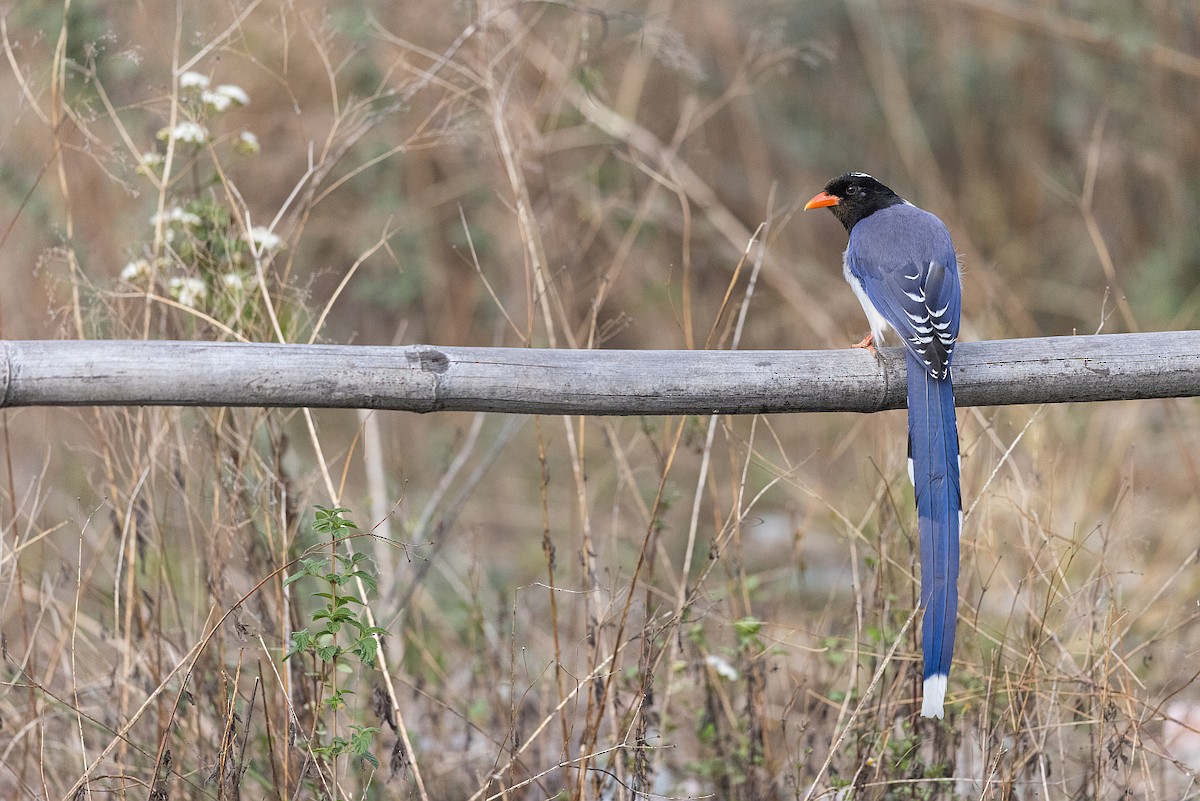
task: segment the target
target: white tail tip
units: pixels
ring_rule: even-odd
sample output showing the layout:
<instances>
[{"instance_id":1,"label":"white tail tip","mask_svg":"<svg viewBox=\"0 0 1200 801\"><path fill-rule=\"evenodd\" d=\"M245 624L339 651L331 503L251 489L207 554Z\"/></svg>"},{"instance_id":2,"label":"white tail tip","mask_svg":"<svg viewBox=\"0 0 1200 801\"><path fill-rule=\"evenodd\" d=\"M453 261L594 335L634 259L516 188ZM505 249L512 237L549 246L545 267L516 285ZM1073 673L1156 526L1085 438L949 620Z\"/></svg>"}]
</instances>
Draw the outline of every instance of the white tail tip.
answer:
<instances>
[{"instance_id":1,"label":"white tail tip","mask_svg":"<svg viewBox=\"0 0 1200 801\"><path fill-rule=\"evenodd\" d=\"M944 719L944 702L947 685L947 676L943 674L936 674L925 679L923 690L923 703L921 713L922 717Z\"/></svg>"}]
</instances>

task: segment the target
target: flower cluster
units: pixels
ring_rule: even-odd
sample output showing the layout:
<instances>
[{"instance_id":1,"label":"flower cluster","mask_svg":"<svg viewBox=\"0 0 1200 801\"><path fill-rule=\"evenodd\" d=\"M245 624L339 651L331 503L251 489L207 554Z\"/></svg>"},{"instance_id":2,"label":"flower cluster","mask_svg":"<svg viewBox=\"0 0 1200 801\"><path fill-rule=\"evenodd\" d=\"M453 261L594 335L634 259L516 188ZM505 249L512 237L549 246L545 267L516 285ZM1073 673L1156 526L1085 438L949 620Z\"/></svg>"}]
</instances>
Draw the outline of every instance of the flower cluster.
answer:
<instances>
[{"instance_id":1,"label":"flower cluster","mask_svg":"<svg viewBox=\"0 0 1200 801\"><path fill-rule=\"evenodd\" d=\"M197 214L188 211L178 206L174 206L161 213L157 213L150 218L150 224L156 226L161 223L168 225L176 224L195 227L201 225L201 218Z\"/></svg>"},{"instance_id":2,"label":"flower cluster","mask_svg":"<svg viewBox=\"0 0 1200 801\"><path fill-rule=\"evenodd\" d=\"M148 259L142 258L129 261L120 273L121 280L136 284L145 282L151 277L152 269L151 263Z\"/></svg>"},{"instance_id":3,"label":"flower cluster","mask_svg":"<svg viewBox=\"0 0 1200 801\"><path fill-rule=\"evenodd\" d=\"M170 294L182 305L194 308L198 306L200 302L206 299L208 295L208 286L202 279L188 276L176 276L169 279L168 286Z\"/></svg>"},{"instance_id":4,"label":"flower cluster","mask_svg":"<svg viewBox=\"0 0 1200 801\"><path fill-rule=\"evenodd\" d=\"M259 252L263 253L275 251L282 247L283 243L282 239L268 228L261 226L255 226L250 231L250 241L256 248Z\"/></svg>"},{"instance_id":5,"label":"flower cluster","mask_svg":"<svg viewBox=\"0 0 1200 801\"><path fill-rule=\"evenodd\" d=\"M204 90L201 94L201 101L214 112L218 113L228 110L232 105L244 106L248 105L250 101L246 91L235 85L220 85L214 91Z\"/></svg>"},{"instance_id":6,"label":"flower cluster","mask_svg":"<svg viewBox=\"0 0 1200 801\"><path fill-rule=\"evenodd\" d=\"M179 76L178 85L184 108L190 118L172 126L163 127L156 133L158 141L200 147L210 142L209 130L199 121L211 118L235 107L243 107L250 104L250 97L242 87L232 84L222 84L211 89L209 76L193 71L186 71ZM239 134L235 148L238 153L250 154L258 151L258 142L253 133L246 131ZM161 165L163 157L155 151L142 154L140 168L144 171Z\"/></svg>"},{"instance_id":7,"label":"flower cluster","mask_svg":"<svg viewBox=\"0 0 1200 801\"><path fill-rule=\"evenodd\" d=\"M174 140L181 143L200 146L208 141L208 132L206 128L198 123L190 121L184 121L173 128L165 127L158 131L156 137L160 141Z\"/></svg>"},{"instance_id":8,"label":"flower cluster","mask_svg":"<svg viewBox=\"0 0 1200 801\"><path fill-rule=\"evenodd\" d=\"M231 216L228 209L219 197L203 191L185 202L171 203L148 219L166 248L163 258L132 258L120 272L120 280L147 292L158 290L181 305L202 311L231 326L246 325L257 313L257 284L252 280L254 264L284 248L284 239L267 226L253 226L248 229ZM208 75L188 70L178 75L179 122L157 130L156 139L162 144L138 156L137 172L148 175L161 174L170 149L187 157L187 169L198 170L203 164L204 148L215 159L215 147L226 141L236 155L254 155L262 147L254 133L244 130L229 138L210 133L220 115L234 108L250 105L250 95L235 83L214 85Z\"/></svg>"}]
</instances>

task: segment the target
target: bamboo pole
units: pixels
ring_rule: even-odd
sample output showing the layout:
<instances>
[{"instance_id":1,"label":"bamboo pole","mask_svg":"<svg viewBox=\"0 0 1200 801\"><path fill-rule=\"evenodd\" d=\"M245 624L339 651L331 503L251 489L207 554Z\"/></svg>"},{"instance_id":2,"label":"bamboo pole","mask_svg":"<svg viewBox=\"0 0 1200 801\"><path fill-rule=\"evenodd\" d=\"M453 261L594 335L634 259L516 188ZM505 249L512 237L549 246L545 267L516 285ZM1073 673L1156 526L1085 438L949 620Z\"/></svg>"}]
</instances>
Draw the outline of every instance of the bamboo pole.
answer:
<instances>
[{"instance_id":1,"label":"bamboo pole","mask_svg":"<svg viewBox=\"0 0 1200 801\"><path fill-rule=\"evenodd\" d=\"M886 348L878 360L863 350L779 351L640 351L442 347L422 345L396 347L222 343L183 341L0 341L0 406L239 406L390 409L423 412L447 410L589 415L732 414L831 411L871 412L905 406L904 360L900 349ZM958 406L1100 401L1200 395L1200 331L1041 338L961 343L956 348L953 374Z\"/></svg>"}]
</instances>

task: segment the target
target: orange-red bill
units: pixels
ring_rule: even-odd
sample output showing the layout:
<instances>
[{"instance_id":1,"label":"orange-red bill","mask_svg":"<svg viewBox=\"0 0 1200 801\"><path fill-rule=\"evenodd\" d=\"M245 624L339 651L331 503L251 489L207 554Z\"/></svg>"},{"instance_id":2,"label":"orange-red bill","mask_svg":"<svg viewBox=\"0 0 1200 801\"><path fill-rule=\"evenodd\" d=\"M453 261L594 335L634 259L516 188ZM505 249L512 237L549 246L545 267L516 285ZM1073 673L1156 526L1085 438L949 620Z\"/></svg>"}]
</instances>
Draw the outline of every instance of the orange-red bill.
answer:
<instances>
[{"instance_id":1,"label":"orange-red bill","mask_svg":"<svg viewBox=\"0 0 1200 801\"><path fill-rule=\"evenodd\" d=\"M832 206L836 205L840 202L839 198L824 191L822 191L806 203L803 209L808 210Z\"/></svg>"}]
</instances>

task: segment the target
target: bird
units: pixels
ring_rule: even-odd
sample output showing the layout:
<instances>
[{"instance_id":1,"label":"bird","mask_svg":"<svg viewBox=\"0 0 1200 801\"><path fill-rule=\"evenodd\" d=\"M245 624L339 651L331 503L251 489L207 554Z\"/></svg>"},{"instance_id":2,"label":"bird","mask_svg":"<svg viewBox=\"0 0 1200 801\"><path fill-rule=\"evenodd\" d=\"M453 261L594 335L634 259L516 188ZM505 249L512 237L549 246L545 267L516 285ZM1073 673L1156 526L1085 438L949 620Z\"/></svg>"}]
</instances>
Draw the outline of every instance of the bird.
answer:
<instances>
[{"instance_id":1,"label":"bird","mask_svg":"<svg viewBox=\"0 0 1200 801\"><path fill-rule=\"evenodd\" d=\"M857 346L870 349L893 338L904 347L907 368L908 468L917 507L921 569L922 645L924 662L922 716L942 719L957 623L959 557L962 516L959 450L951 365L961 319L961 278L956 254L948 228L937 216L906 201L881 182L866 173L850 172L833 179L804 206L805 210L828 208L849 233L843 264L844 275L865 311L871 331Z\"/></svg>"}]
</instances>

